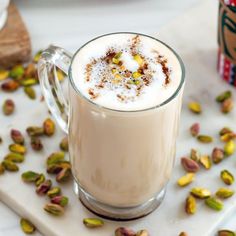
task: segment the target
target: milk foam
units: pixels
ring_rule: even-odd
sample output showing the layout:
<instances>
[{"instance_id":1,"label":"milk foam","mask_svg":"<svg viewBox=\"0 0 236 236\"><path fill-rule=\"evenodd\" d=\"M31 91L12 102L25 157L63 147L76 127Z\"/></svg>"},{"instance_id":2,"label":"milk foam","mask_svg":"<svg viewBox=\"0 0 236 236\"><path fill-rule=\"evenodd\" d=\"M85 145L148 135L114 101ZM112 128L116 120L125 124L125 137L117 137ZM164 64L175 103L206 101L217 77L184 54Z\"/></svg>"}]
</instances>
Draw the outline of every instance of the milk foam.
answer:
<instances>
[{"instance_id":1,"label":"milk foam","mask_svg":"<svg viewBox=\"0 0 236 236\"><path fill-rule=\"evenodd\" d=\"M160 105L173 95L177 89L179 87L182 75L181 65L173 52L167 47L161 43L146 36L138 36L139 43L133 48L136 52L132 54L130 47L136 35L134 34L124 34L116 34L104 36L90 42L82 48L73 60L72 69L72 76L74 84L83 96L97 104L111 109L131 111L136 110L141 110ZM133 83L133 78L122 78L120 83L113 83L114 79L114 75L111 70L118 65L108 64L103 60L109 50L113 50L116 52L122 52L122 53L118 60L122 61L122 68L131 72L137 72L141 66L133 59L133 54L144 55L148 65L148 68L145 73L146 73L151 82L146 86L142 86L141 90L137 90L137 86L133 84L129 84L129 79ZM163 71L162 62L165 61L169 72L169 80L166 84L166 75ZM104 76L108 82L107 82L101 87L97 87ZM138 80L140 88L142 83L143 84L142 76ZM156 61L158 57L161 61ZM125 88L128 84L129 89ZM87 66L92 64L92 66Z\"/></svg>"}]
</instances>

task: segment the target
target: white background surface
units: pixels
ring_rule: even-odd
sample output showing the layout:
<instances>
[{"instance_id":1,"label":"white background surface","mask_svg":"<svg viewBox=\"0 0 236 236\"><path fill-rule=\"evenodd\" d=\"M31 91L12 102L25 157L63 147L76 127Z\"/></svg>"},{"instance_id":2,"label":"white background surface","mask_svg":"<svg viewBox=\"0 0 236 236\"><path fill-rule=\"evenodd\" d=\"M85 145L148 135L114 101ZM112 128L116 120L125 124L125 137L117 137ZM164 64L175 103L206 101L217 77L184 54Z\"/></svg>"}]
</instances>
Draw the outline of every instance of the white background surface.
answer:
<instances>
[{"instance_id":1,"label":"white background surface","mask_svg":"<svg viewBox=\"0 0 236 236\"><path fill-rule=\"evenodd\" d=\"M202 1L198 0L144 0L63 0L52 0L48 1L44 0L16 0L15 2L18 6L27 25L32 38L32 42L34 51L48 46L50 42L61 46L73 52L83 43L100 34L116 31L133 31L147 33L151 34L158 31L162 27L169 22L173 20L191 7ZM4 205L0 203L0 236L19 236L24 235L19 228L19 218L10 210ZM232 229L236 229L233 219L231 225Z\"/></svg>"}]
</instances>

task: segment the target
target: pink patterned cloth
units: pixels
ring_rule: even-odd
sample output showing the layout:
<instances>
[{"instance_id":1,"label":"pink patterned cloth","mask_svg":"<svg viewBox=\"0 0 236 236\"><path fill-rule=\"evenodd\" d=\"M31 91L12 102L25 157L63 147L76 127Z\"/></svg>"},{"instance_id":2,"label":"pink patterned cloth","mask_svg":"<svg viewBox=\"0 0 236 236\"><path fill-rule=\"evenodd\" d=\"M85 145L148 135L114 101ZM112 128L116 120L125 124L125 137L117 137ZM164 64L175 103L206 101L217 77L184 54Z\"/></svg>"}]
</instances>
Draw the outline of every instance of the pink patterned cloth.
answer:
<instances>
[{"instance_id":1,"label":"pink patterned cloth","mask_svg":"<svg viewBox=\"0 0 236 236\"><path fill-rule=\"evenodd\" d=\"M236 87L236 64L234 63L231 62L233 61L228 58L230 57L226 57L224 53L222 53L220 48L219 46L218 54L218 58L217 69L222 79L226 81L230 84ZM223 3L219 3L221 4L225 4L225 5L233 7L234 9L235 15L236 13L236 0L223 0ZM218 23L220 24L221 20L221 18ZM235 23L236 25L236 22ZM220 32L219 33L220 35Z\"/></svg>"},{"instance_id":2,"label":"pink patterned cloth","mask_svg":"<svg viewBox=\"0 0 236 236\"><path fill-rule=\"evenodd\" d=\"M227 5L236 6L236 0L224 0L225 4Z\"/></svg>"}]
</instances>

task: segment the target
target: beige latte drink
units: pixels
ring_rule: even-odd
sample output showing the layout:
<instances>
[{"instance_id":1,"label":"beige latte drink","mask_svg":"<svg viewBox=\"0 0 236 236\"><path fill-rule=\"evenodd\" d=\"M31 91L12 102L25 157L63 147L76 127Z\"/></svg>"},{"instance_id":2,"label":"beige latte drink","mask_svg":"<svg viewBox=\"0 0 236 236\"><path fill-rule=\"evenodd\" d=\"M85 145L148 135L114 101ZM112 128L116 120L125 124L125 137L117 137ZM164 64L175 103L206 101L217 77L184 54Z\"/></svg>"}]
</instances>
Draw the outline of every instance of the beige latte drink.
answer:
<instances>
[{"instance_id":1,"label":"beige latte drink","mask_svg":"<svg viewBox=\"0 0 236 236\"><path fill-rule=\"evenodd\" d=\"M88 43L80 49L74 57L72 63L70 76L72 81L69 92L70 105L69 124L69 148L73 174L81 191L93 200L106 205L123 208L139 206L154 198L162 192L171 176L174 162L176 141L182 100L183 84L183 69L179 58L171 49L162 43L148 36L125 33L126 34L113 34L100 37ZM84 204L91 208L90 204Z\"/></svg>"},{"instance_id":2,"label":"beige latte drink","mask_svg":"<svg viewBox=\"0 0 236 236\"><path fill-rule=\"evenodd\" d=\"M184 83L184 66L179 56L170 48L162 42L149 36L135 33L113 33L95 38L81 47L73 57L66 50L52 45L43 52L38 67L39 79L46 102L52 114L61 128L69 135L69 153L74 181L74 190L85 207L97 214L111 219L126 220L135 219L147 215L158 207L164 198L166 184L171 176L174 162L176 139L178 129ZM56 75L57 66L69 76L69 97L65 99L62 88Z\"/></svg>"}]
</instances>

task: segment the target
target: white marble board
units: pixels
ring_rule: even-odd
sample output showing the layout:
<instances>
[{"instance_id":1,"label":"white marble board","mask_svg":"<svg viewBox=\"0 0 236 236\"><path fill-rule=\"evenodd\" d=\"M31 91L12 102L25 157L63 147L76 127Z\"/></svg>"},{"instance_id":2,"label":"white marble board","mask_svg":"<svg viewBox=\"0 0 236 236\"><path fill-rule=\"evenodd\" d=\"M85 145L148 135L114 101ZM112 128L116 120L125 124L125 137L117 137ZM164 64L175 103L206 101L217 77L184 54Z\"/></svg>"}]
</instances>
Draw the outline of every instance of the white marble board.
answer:
<instances>
[{"instance_id":1,"label":"white marble board","mask_svg":"<svg viewBox=\"0 0 236 236\"><path fill-rule=\"evenodd\" d=\"M20 165L20 173L8 173L0 177L0 199L20 215L31 219L41 233L48 236L70 236L74 235L93 236L112 236L115 228L121 225L125 225L134 229L148 228L152 236L164 235L173 236L184 230L192 236L213 235L223 220L235 210L235 196L230 200L225 201L225 207L222 212L217 213L205 207L203 203L199 203L197 215L188 216L183 212L184 200L189 189L196 185L204 186L214 191L222 185L219 176L220 170L226 168L234 172L236 162L233 157L214 167L209 171L201 171L194 184L183 189L176 187L176 181L184 172L179 163L179 157L188 154L190 147L198 147L203 153L210 153L213 147L217 145L222 145L217 138L217 132L221 127L226 125L236 129L234 121L236 115L235 111L228 115L222 115L213 99L220 92L230 87L220 80L216 72L216 21L217 5L215 1L209 0L182 16L154 35L163 40L176 49L183 58L186 65L186 77L187 81L184 100L179 139L178 138L176 166L170 182L165 200L157 211L142 219L125 223L107 221L103 229L89 230L83 226L82 219L93 215L84 208L73 193L71 184L63 185L63 193L70 197L70 203L63 217L56 218L46 214L42 209L47 199L43 197L37 197L34 192L34 187L23 183L20 178L20 174L29 169L41 172L45 171L44 161L49 153L58 150L59 141L63 135L58 127L56 135L53 139L47 138L43 140L45 147L43 153L37 154L29 149L25 163ZM10 96L15 100L17 109L15 114L8 119L1 115L1 134L4 140L0 150L0 155L3 156L7 151L7 145L10 141L9 134L9 129L14 127L24 131L29 124L36 125L40 123L48 116L47 109L44 103L32 101L26 98L22 91L18 91L14 96L3 93L0 94L1 101ZM211 145L198 144L188 133L188 128L194 121L200 121L203 132L215 136L215 142ZM200 116L192 115L186 108L186 103L192 99L199 100L203 105L204 113Z\"/></svg>"}]
</instances>

